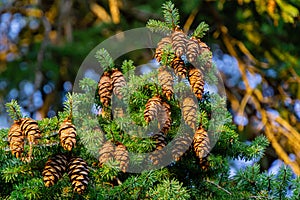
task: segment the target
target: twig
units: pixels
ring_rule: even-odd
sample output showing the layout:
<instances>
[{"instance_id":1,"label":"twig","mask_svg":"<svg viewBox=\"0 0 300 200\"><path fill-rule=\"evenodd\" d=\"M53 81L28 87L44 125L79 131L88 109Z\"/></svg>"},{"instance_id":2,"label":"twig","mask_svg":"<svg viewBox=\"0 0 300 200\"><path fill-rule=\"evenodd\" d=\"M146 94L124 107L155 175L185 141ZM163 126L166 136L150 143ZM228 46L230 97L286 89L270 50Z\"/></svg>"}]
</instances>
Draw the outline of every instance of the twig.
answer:
<instances>
[{"instance_id":1,"label":"twig","mask_svg":"<svg viewBox=\"0 0 300 200\"><path fill-rule=\"evenodd\" d=\"M225 192L230 195L232 195L232 193L227 190L219 185L213 182L208 179L206 179L206 183L207 182L215 186L219 189L224 191Z\"/></svg>"}]
</instances>

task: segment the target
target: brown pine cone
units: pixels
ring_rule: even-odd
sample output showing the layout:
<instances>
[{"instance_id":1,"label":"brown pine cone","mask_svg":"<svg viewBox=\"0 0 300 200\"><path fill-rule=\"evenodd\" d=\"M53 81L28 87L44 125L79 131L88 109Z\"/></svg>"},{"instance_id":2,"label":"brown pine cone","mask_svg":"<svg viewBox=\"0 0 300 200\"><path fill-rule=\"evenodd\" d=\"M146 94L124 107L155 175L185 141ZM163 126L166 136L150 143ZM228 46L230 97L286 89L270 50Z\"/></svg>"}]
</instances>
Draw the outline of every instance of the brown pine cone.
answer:
<instances>
[{"instance_id":1,"label":"brown pine cone","mask_svg":"<svg viewBox=\"0 0 300 200\"><path fill-rule=\"evenodd\" d=\"M117 69L114 69L112 72L111 76L112 82L113 91L115 95L116 95L118 99L122 99L123 95L122 97L121 89L126 85L126 81L124 76L123 76L122 72Z\"/></svg>"},{"instance_id":2,"label":"brown pine cone","mask_svg":"<svg viewBox=\"0 0 300 200\"><path fill-rule=\"evenodd\" d=\"M186 54L187 58L188 61L193 64L197 63L197 59L201 52L201 47L197 39L193 37L189 39L187 43L187 50Z\"/></svg>"},{"instance_id":3,"label":"brown pine cone","mask_svg":"<svg viewBox=\"0 0 300 200\"><path fill-rule=\"evenodd\" d=\"M19 121L15 121L10 128L8 132L8 141L10 145L10 148L11 152L16 158L20 158L21 157L24 150L24 136L20 126L20 122Z\"/></svg>"},{"instance_id":4,"label":"brown pine cone","mask_svg":"<svg viewBox=\"0 0 300 200\"><path fill-rule=\"evenodd\" d=\"M61 146L65 149L65 150L70 151L75 147L76 143L76 128L72 123L70 119L65 119L60 126L60 128L58 132L60 139Z\"/></svg>"},{"instance_id":5,"label":"brown pine cone","mask_svg":"<svg viewBox=\"0 0 300 200\"><path fill-rule=\"evenodd\" d=\"M109 160L113 159L115 150L115 146L109 141L105 142L103 146L100 148L99 152L99 156L98 161L99 159L99 163L100 167L101 165Z\"/></svg>"},{"instance_id":6,"label":"brown pine cone","mask_svg":"<svg viewBox=\"0 0 300 200\"><path fill-rule=\"evenodd\" d=\"M164 134L168 134L167 133L169 130L170 129L172 120L171 117L170 105L168 103L164 102L162 102L162 108L159 113L158 123L160 131L164 133Z\"/></svg>"},{"instance_id":7,"label":"brown pine cone","mask_svg":"<svg viewBox=\"0 0 300 200\"><path fill-rule=\"evenodd\" d=\"M123 144L118 144L120 145L116 146L114 154L115 159L120 163L120 168L122 172L123 170L124 174L127 170L129 165L129 154L126 148Z\"/></svg>"},{"instance_id":8,"label":"brown pine cone","mask_svg":"<svg viewBox=\"0 0 300 200\"><path fill-rule=\"evenodd\" d=\"M171 65L171 68L173 68L176 75L182 78L185 78L187 73L187 70L183 60L179 57L175 57L172 61L170 65Z\"/></svg>"},{"instance_id":9,"label":"brown pine cone","mask_svg":"<svg viewBox=\"0 0 300 200\"><path fill-rule=\"evenodd\" d=\"M207 131L202 127L199 127L195 133L193 140L193 147L197 157L200 159L205 158L208 154L210 150L210 142Z\"/></svg>"},{"instance_id":10,"label":"brown pine cone","mask_svg":"<svg viewBox=\"0 0 300 200\"><path fill-rule=\"evenodd\" d=\"M63 174L66 170L68 162L68 160L66 156L62 154L58 154L49 159L48 160L45 165L44 169L42 173L44 183L46 187L49 187L54 185L63 175Z\"/></svg>"},{"instance_id":11,"label":"brown pine cone","mask_svg":"<svg viewBox=\"0 0 300 200\"><path fill-rule=\"evenodd\" d=\"M159 70L158 77L158 81L159 83L162 87L162 91L163 95L165 95L168 100L170 100L174 92L173 85L173 77L171 73L165 68L167 67L161 67L157 70Z\"/></svg>"},{"instance_id":12,"label":"brown pine cone","mask_svg":"<svg viewBox=\"0 0 300 200\"><path fill-rule=\"evenodd\" d=\"M184 53L185 54L186 49L186 45L187 41L186 35L183 31L178 28L176 28L174 32L173 32L171 36L172 42L172 47L175 52L175 54L177 57L181 57Z\"/></svg>"},{"instance_id":13,"label":"brown pine cone","mask_svg":"<svg viewBox=\"0 0 300 200\"><path fill-rule=\"evenodd\" d=\"M163 51L163 49L166 45L171 44L172 41L170 37L166 37L162 38L160 42L159 42L155 52L155 55L154 56L158 62L160 62L162 57Z\"/></svg>"},{"instance_id":14,"label":"brown pine cone","mask_svg":"<svg viewBox=\"0 0 300 200\"><path fill-rule=\"evenodd\" d=\"M172 151L172 155L175 161L179 161L182 155L188 150L192 143L192 138L187 134L183 135L185 136L179 136L179 137L174 139L174 149Z\"/></svg>"},{"instance_id":15,"label":"brown pine cone","mask_svg":"<svg viewBox=\"0 0 300 200\"><path fill-rule=\"evenodd\" d=\"M158 116L158 113L161 109L161 98L159 96L155 96L151 98L150 98L146 104L145 107L146 107L144 113L144 118L147 123L148 123Z\"/></svg>"},{"instance_id":16,"label":"brown pine cone","mask_svg":"<svg viewBox=\"0 0 300 200\"><path fill-rule=\"evenodd\" d=\"M202 99L202 97L204 90L204 82L202 73L198 68L194 68L194 67L189 70L189 74L188 79L190 83L192 90L198 99Z\"/></svg>"},{"instance_id":17,"label":"brown pine cone","mask_svg":"<svg viewBox=\"0 0 300 200\"><path fill-rule=\"evenodd\" d=\"M188 96L184 98L182 102L182 115L184 120L186 124L192 128L194 130L196 129L197 113L197 104L194 99L190 96Z\"/></svg>"},{"instance_id":18,"label":"brown pine cone","mask_svg":"<svg viewBox=\"0 0 300 200\"><path fill-rule=\"evenodd\" d=\"M68 165L68 175L70 179L75 192L76 192L79 194L84 194L82 193L86 190L89 180L89 179L88 175L89 171L87 163L81 158L77 157L75 157L71 159Z\"/></svg>"},{"instance_id":19,"label":"brown pine cone","mask_svg":"<svg viewBox=\"0 0 300 200\"><path fill-rule=\"evenodd\" d=\"M30 144L37 144L38 142L38 140L36 140L41 138L41 134L39 129L37 121L34 120L30 118L24 118L22 119L21 120L21 125L20 123L21 130L27 138Z\"/></svg>"},{"instance_id":20,"label":"brown pine cone","mask_svg":"<svg viewBox=\"0 0 300 200\"><path fill-rule=\"evenodd\" d=\"M100 97L100 101L103 105L104 107L108 107L110 105L112 93L112 88L113 90L112 83L112 79L110 77L110 73L108 72L104 72L99 81L98 86L98 93Z\"/></svg>"}]
</instances>

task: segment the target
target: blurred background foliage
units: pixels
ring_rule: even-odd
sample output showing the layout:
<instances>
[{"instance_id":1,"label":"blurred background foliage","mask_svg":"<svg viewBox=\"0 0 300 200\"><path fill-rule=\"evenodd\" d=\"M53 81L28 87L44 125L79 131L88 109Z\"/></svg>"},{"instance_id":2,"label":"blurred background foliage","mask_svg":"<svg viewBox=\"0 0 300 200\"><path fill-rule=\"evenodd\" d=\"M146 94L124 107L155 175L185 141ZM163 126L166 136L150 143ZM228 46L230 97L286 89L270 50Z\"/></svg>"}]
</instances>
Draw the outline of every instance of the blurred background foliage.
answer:
<instances>
[{"instance_id":1,"label":"blurred background foliage","mask_svg":"<svg viewBox=\"0 0 300 200\"><path fill-rule=\"evenodd\" d=\"M202 20L210 25L210 31L203 39L210 47L213 52L213 59L222 75L226 89L228 101L228 108L233 115L243 140L252 140L259 135L265 134L271 143L266 155L261 161L262 170L269 168L272 162L278 158L290 165L296 174L300 175L300 77L300 42L299 38L300 28L300 0L255 0L220 1L198 0L189 1L177 0L173 2L179 10L181 17L181 25L185 32L193 31ZM36 119L55 116L57 112L61 110L66 93L72 91L72 85L82 61L93 48L107 38L121 31L139 27L144 27L149 18L162 20L161 11L162 0L154 0L146 2L141 0L38 0L0 0L0 127L8 127L11 122L5 112L4 104L12 99L17 99L25 114ZM138 65L146 63L153 58L153 52L149 51L138 51L129 57Z\"/></svg>"}]
</instances>

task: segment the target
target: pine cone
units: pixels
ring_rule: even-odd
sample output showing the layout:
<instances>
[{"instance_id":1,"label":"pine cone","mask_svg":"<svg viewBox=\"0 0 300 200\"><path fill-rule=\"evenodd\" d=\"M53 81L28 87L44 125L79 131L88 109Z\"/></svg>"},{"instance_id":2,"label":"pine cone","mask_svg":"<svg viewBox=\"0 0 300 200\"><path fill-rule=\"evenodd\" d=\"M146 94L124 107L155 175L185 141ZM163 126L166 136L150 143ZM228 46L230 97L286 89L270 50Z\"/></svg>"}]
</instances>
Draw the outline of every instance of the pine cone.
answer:
<instances>
[{"instance_id":1,"label":"pine cone","mask_svg":"<svg viewBox=\"0 0 300 200\"><path fill-rule=\"evenodd\" d=\"M112 89L112 79L110 78L110 74L108 72L104 72L102 76L99 81L98 86L98 93L100 97L100 100L103 105L103 106L108 107L111 101Z\"/></svg>"},{"instance_id":2,"label":"pine cone","mask_svg":"<svg viewBox=\"0 0 300 200\"><path fill-rule=\"evenodd\" d=\"M192 143L192 138L187 134L183 136L181 136L179 137L174 139L174 149L172 151L172 155L175 161L179 161L182 155L188 150Z\"/></svg>"},{"instance_id":3,"label":"pine cone","mask_svg":"<svg viewBox=\"0 0 300 200\"><path fill-rule=\"evenodd\" d=\"M203 127L199 127L195 133L193 140L193 147L197 157L201 159L206 157L209 152L210 148L210 141L208 135L208 134Z\"/></svg>"},{"instance_id":4,"label":"pine cone","mask_svg":"<svg viewBox=\"0 0 300 200\"><path fill-rule=\"evenodd\" d=\"M75 147L76 143L76 129L74 125L72 123L70 119L67 119L63 121L58 132L60 139L61 146L66 150L70 151Z\"/></svg>"},{"instance_id":5,"label":"pine cone","mask_svg":"<svg viewBox=\"0 0 300 200\"><path fill-rule=\"evenodd\" d=\"M196 129L197 113L197 105L193 97L188 96L184 98L182 102L182 115L184 120L186 124L192 128L194 130Z\"/></svg>"},{"instance_id":6,"label":"pine cone","mask_svg":"<svg viewBox=\"0 0 300 200\"><path fill-rule=\"evenodd\" d=\"M114 69L111 76L113 89L114 94L116 95L118 99L123 99L121 98L123 97L121 92L122 86L123 88L126 84L126 81L124 76L123 76L122 72L117 69Z\"/></svg>"},{"instance_id":7,"label":"pine cone","mask_svg":"<svg viewBox=\"0 0 300 200\"><path fill-rule=\"evenodd\" d=\"M166 139L164 133L160 132L159 133L155 133L152 137L152 138L155 142L156 146L155 151L150 155L150 159L154 165L157 165L162 162L162 160L165 154L164 148L167 144Z\"/></svg>"},{"instance_id":8,"label":"pine cone","mask_svg":"<svg viewBox=\"0 0 300 200\"><path fill-rule=\"evenodd\" d=\"M155 56L154 56L158 62L160 62L162 58L163 50L164 46L169 45L167 44L171 44L172 41L170 37L166 37L162 38L160 42L159 42L157 47L156 49Z\"/></svg>"},{"instance_id":9,"label":"pine cone","mask_svg":"<svg viewBox=\"0 0 300 200\"><path fill-rule=\"evenodd\" d=\"M186 34L182 33L184 32L178 28L176 28L174 32L173 32L171 36L172 42L172 47L175 52L175 54L177 57L181 57L184 53L185 55L186 45L187 41Z\"/></svg>"},{"instance_id":10,"label":"pine cone","mask_svg":"<svg viewBox=\"0 0 300 200\"><path fill-rule=\"evenodd\" d=\"M15 158L19 158L21 157L24 150L24 136L20 126L19 121L15 121L10 128L8 132L8 141L10 144L10 149L13 155L17 157Z\"/></svg>"},{"instance_id":11,"label":"pine cone","mask_svg":"<svg viewBox=\"0 0 300 200\"><path fill-rule=\"evenodd\" d=\"M155 96L151 98L150 98L146 104L145 107L146 107L144 113L144 118L147 123L148 123L158 116L158 113L161 109L161 98L159 96Z\"/></svg>"},{"instance_id":12,"label":"pine cone","mask_svg":"<svg viewBox=\"0 0 300 200\"><path fill-rule=\"evenodd\" d=\"M43 178L45 186L48 187L52 186L62 177L64 172L65 172L68 162L68 160L66 156L62 154L58 154L49 159L48 160L45 165L44 169L42 173Z\"/></svg>"},{"instance_id":13,"label":"pine cone","mask_svg":"<svg viewBox=\"0 0 300 200\"><path fill-rule=\"evenodd\" d=\"M159 133L155 133L152 137L152 138L155 142L156 146L156 150L161 150L167 145L166 138L164 134L165 133L160 132Z\"/></svg>"},{"instance_id":14,"label":"pine cone","mask_svg":"<svg viewBox=\"0 0 300 200\"><path fill-rule=\"evenodd\" d=\"M114 154L115 159L120 163L120 167L121 171L123 171L125 173L127 171L129 163L129 154L126 148L123 144L118 144L120 145L116 146Z\"/></svg>"},{"instance_id":15,"label":"pine cone","mask_svg":"<svg viewBox=\"0 0 300 200\"><path fill-rule=\"evenodd\" d=\"M189 70L189 77L188 77L192 90L198 99L202 99L202 95L204 91L204 82L202 73L198 68L194 68L194 67Z\"/></svg>"},{"instance_id":16,"label":"pine cone","mask_svg":"<svg viewBox=\"0 0 300 200\"><path fill-rule=\"evenodd\" d=\"M187 73L187 70L183 60L179 57L175 57L171 63L172 64L170 64L172 68L173 68L176 75L182 78L185 78Z\"/></svg>"},{"instance_id":17,"label":"pine cone","mask_svg":"<svg viewBox=\"0 0 300 200\"><path fill-rule=\"evenodd\" d=\"M195 64L197 61L197 59L201 52L201 47L197 39L193 37L191 38L187 41L187 51L186 53L187 59L190 63Z\"/></svg>"},{"instance_id":18,"label":"pine cone","mask_svg":"<svg viewBox=\"0 0 300 200\"><path fill-rule=\"evenodd\" d=\"M158 77L158 81L161 86L162 86L162 92L166 97L169 101L170 100L174 92L173 85L173 79L172 74L165 68L167 67L161 67L157 70L159 70Z\"/></svg>"},{"instance_id":19,"label":"pine cone","mask_svg":"<svg viewBox=\"0 0 300 200\"><path fill-rule=\"evenodd\" d=\"M168 134L167 133L169 130L171 126L171 118L170 105L168 103L164 102L162 104L162 108L159 113L159 128L164 134Z\"/></svg>"},{"instance_id":20,"label":"pine cone","mask_svg":"<svg viewBox=\"0 0 300 200\"><path fill-rule=\"evenodd\" d=\"M37 144L38 142L38 140L36 140L41 138L41 134L39 129L37 121L34 120L30 118L24 118L22 119L21 120L21 125L20 123L21 130L27 138L30 144Z\"/></svg>"},{"instance_id":21,"label":"pine cone","mask_svg":"<svg viewBox=\"0 0 300 200\"><path fill-rule=\"evenodd\" d=\"M109 141L108 141L106 142L105 142L101 149L99 151L99 164L101 167L101 165L114 157L115 148L113 144Z\"/></svg>"},{"instance_id":22,"label":"pine cone","mask_svg":"<svg viewBox=\"0 0 300 200\"><path fill-rule=\"evenodd\" d=\"M87 187L89 180L88 174L89 172L88 166L86 162L81 158L77 157L75 157L71 159L68 165L68 175L70 179L75 192L79 193L77 194L82 194L85 190Z\"/></svg>"}]
</instances>

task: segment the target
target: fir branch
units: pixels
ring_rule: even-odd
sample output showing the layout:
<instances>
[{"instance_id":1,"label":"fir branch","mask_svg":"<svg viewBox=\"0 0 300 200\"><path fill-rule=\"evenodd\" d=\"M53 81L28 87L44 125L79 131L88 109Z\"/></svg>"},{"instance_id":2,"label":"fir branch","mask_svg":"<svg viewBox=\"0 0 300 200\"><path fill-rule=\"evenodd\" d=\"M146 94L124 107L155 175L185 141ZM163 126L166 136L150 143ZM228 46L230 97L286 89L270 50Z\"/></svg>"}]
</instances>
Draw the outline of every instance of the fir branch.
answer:
<instances>
[{"instance_id":1,"label":"fir branch","mask_svg":"<svg viewBox=\"0 0 300 200\"><path fill-rule=\"evenodd\" d=\"M21 109L16 100L14 99L12 100L11 101L11 102L5 104L7 111L10 117L14 120L18 120L22 118Z\"/></svg>"},{"instance_id":2,"label":"fir branch","mask_svg":"<svg viewBox=\"0 0 300 200\"><path fill-rule=\"evenodd\" d=\"M163 35L167 35L171 33L171 30L167 23L157 20L149 19L151 20L148 20L146 27L150 29L151 32L165 34Z\"/></svg>"},{"instance_id":3,"label":"fir branch","mask_svg":"<svg viewBox=\"0 0 300 200\"><path fill-rule=\"evenodd\" d=\"M175 56L175 54L171 44L169 44L165 45L162 49L162 53L163 51L161 58L161 64L164 66L170 66L170 65L173 60Z\"/></svg>"},{"instance_id":4,"label":"fir branch","mask_svg":"<svg viewBox=\"0 0 300 200\"><path fill-rule=\"evenodd\" d=\"M163 13L165 21L168 27L173 29L174 30L177 25L178 27L180 16L178 10L170 0L162 5Z\"/></svg>"},{"instance_id":5,"label":"fir branch","mask_svg":"<svg viewBox=\"0 0 300 200\"><path fill-rule=\"evenodd\" d=\"M197 38L203 38L208 30L209 30L209 25L204 22L201 22L193 33L193 36Z\"/></svg>"},{"instance_id":6,"label":"fir branch","mask_svg":"<svg viewBox=\"0 0 300 200\"><path fill-rule=\"evenodd\" d=\"M97 60L100 64L101 68L102 67L104 71L108 71L112 69L114 67L114 63L112 58L106 49L102 48L102 49L97 50L95 54L95 56Z\"/></svg>"},{"instance_id":7,"label":"fir branch","mask_svg":"<svg viewBox=\"0 0 300 200\"><path fill-rule=\"evenodd\" d=\"M122 64L122 71L124 75L128 73L129 76L133 75L133 72L135 69L136 68L133 63L135 63L131 60L124 60Z\"/></svg>"}]
</instances>

